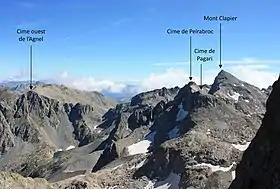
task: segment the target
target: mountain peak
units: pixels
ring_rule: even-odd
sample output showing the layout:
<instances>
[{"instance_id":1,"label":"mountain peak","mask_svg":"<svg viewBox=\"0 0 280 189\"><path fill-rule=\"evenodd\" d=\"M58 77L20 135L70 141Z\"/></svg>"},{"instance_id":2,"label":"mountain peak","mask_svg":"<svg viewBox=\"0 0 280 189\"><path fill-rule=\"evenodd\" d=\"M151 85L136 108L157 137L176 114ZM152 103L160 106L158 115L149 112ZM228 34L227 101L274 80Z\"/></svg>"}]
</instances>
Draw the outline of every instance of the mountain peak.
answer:
<instances>
[{"instance_id":1,"label":"mountain peak","mask_svg":"<svg viewBox=\"0 0 280 189\"><path fill-rule=\"evenodd\" d=\"M235 76L224 70L221 70L218 74L215 79L216 80L221 82L226 81L230 83L233 83L241 81L239 80L235 77Z\"/></svg>"},{"instance_id":2,"label":"mountain peak","mask_svg":"<svg viewBox=\"0 0 280 189\"><path fill-rule=\"evenodd\" d=\"M235 85L235 86L239 85L243 85L244 82L236 78L235 76L224 70L221 70L215 78L214 83L213 83L209 92L209 94L213 94L220 89L220 86L231 85Z\"/></svg>"}]
</instances>

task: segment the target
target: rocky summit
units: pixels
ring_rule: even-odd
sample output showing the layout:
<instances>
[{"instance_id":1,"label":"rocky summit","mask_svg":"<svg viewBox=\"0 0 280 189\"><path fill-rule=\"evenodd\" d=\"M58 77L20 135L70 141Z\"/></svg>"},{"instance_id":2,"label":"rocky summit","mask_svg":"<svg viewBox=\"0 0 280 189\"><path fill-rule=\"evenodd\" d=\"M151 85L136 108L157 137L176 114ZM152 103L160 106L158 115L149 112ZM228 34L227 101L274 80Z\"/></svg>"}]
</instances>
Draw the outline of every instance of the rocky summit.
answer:
<instances>
[{"instance_id":1,"label":"rocky summit","mask_svg":"<svg viewBox=\"0 0 280 189\"><path fill-rule=\"evenodd\" d=\"M241 162L237 167L236 178L230 187L230 189L275 189L280 188L280 176L279 178L280 170L280 162L279 164L280 152L279 142L280 122L280 77L273 85L271 94L267 101L266 108L267 109L261 126L256 135L252 141L249 147L244 154Z\"/></svg>"},{"instance_id":2,"label":"rocky summit","mask_svg":"<svg viewBox=\"0 0 280 189\"><path fill-rule=\"evenodd\" d=\"M144 92L132 97L130 102L116 104L99 93L95 92L86 92L70 89L64 86L43 84L37 86L31 91L16 93L8 89L2 88L0 94L0 128L2 132L0 139L1 156L0 161L0 171L4 171L5 177L12 177L7 172L14 172L28 178L24 178L18 175L20 182L32 181L37 182L37 178L41 179L39 184L52 188L69 189L114 189L118 188L131 189L227 189L235 178L235 169L241 159L244 152L256 134L261 124L266 108L266 101L271 92L271 87L262 90L254 86L240 80L226 71L221 71L214 80L213 84L200 86L193 82L188 83L183 87L165 88ZM239 167L236 174L243 174L239 172Z\"/></svg>"}]
</instances>

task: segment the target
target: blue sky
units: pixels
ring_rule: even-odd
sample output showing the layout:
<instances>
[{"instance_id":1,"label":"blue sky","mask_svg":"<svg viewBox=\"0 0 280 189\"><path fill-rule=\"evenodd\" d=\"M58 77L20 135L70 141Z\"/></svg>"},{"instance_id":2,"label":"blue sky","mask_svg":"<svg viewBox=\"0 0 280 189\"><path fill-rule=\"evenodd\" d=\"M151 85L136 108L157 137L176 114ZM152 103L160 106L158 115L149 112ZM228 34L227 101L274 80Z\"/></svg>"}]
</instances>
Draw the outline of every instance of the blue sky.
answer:
<instances>
[{"instance_id":1,"label":"blue sky","mask_svg":"<svg viewBox=\"0 0 280 189\"><path fill-rule=\"evenodd\" d=\"M239 0L226 2L222 0L212 1L197 1L175 0L171 1L153 0L120 0L116 1L86 0L63 0L59 1L51 0L46 1L40 0L1 0L0 16L1 30L0 61L1 66L0 79L17 78L28 76L28 54L30 43L18 42L17 29L46 29L47 33L43 43L34 43L34 73L38 79L55 79L60 78L62 82L74 86L86 85L81 89L101 90L103 85L107 87L118 86L116 90L123 89L126 84L132 81L136 81L142 85L149 85L142 90L164 86L181 85L188 82L189 67L187 61L189 60L188 35L166 35L167 28L177 29L192 28L201 29L214 29L217 34L210 36L193 36L193 48L215 48L217 53L214 57L215 61L204 64L205 74L205 82L212 79L219 71L218 65L219 39L218 30L219 22L210 22L202 20L204 15L217 16L221 15L238 17L237 22L223 23L223 55L224 69L231 71L245 80L259 83L266 80L262 85L269 85L280 71L279 44L279 9L279 2L275 0L259 1L243 1ZM199 72L199 64L194 62L194 74L197 79ZM259 74L259 80L251 79L255 74ZM162 81L156 81L158 77Z\"/></svg>"}]
</instances>

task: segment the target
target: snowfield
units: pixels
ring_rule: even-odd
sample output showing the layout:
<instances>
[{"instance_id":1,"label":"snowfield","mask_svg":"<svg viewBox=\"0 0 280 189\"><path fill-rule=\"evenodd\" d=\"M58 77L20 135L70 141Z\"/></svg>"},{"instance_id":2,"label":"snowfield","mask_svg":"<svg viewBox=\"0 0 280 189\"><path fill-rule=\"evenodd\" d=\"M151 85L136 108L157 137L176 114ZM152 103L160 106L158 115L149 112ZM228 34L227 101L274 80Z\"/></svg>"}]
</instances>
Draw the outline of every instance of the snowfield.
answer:
<instances>
[{"instance_id":1,"label":"snowfield","mask_svg":"<svg viewBox=\"0 0 280 189\"><path fill-rule=\"evenodd\" d=\"M148 149L151 143L152 142L148 140L144 140L139 142L138 142L127 147L128 151L128 155L134 155L138 154L147 153L148 151Z\"/></svg>"},{"instance_id":2,"label":"snowfield","mask_svg":"<svg viewBox=\"0 0 280 189\"><path fill-rule=\"evenodd\" d=\"M176 121L181 121L187 116L188 112L183 109L183 107L182 103L178 106L179 110L176 117Z\"/></svg>"},{"instance_id":3,"label":"snowfield","mask_svg":"<svg viewBox=\"0 0 280 189\"><path fill-rule=\"evenodd\" d=\"M150 181L146 187L143 189L179 189L180 176L174 173L172 173L163 181L161 181L154 183Z\"/></svg>"},{"instance_id":4,"label":"snowfield","mask_svg":"<svg viewBox=\"0 0 280 189\"><path fill-rule=\"evenodd\" d=\"M235 92L234 93L233 95L228 94L228 96L232 98L237 102L239 98L241 95L239 93Z\"/></svg>"},{"instance_id":5,"label":"snowfield","mask_svg":"<svg viewBox=\"0 0 280 189\"><path fill-rule=\"evenodd\" d=\"M237 144L232 144L233 147L241 151L244 151L249 147L250 143L251 142L246 142L246 144L242 145L239 144L235 145Z\"/></svg>"},{"instance_id":6,"label":"snowfield","mask_svg":"<svg viewBox=\"0 0 280 189\"><path fill-rule=\"evenodd\" d=\"M200 163L202 164L193 165L196 167L202 166L204 167L208 167L210 168L212 172L223 171L221 172L226 172L232 169L232 168L235 163L235 161L231 166L227 167L222 167L218 165L217 166L215 165L210 164L206 163Z\"/></svg>"},{"instance_id":7,"label":"snowfield","mask_svg":"<svg viewBox=\"0 0 280 189\"><path fill-rule=\"evenodd\" d=\"M136 165L135 165L128 169L130 169L130 170L134 169L138 169L142 167L144 164L146 160L144 160L142 161Z\"/></svg>"},{"instance_id":8,"label":"snowfield","mask_svg":"<svg viewBox=\"0 0 280 189\"><path fill-rule=\"evenodd\" d=\"M71 145L64 150L67 151L75 148L75 146L73 145ZM60 152L65 151L61 148L56 151L56 152Z\"/></svg>"},{"instance_id":9,"label":"snowfield","mask_svg":"<svg viewBox=\"0 0 280 189\"><path fill-rule=\"evenodd\" d=\"M75 148L75 146L71 145L67 148L66 147L66 151L70 150Z\"/></svg>"},{"instance_id":10,"label":"snowfield","mask_svg":"<svg viewBox=\"0 0 280 189\"><path fill-rule=\"evenodd\" d=\"M231 175L232 173L232 180L234 180L236 176L236 172L234 171L232 171Z\"/></svg>"},{"instance_id":11,"label":"snowfield","mask_svg":"<svg viewBox=\"0 0 280 189\"><path fill-rule=\"evenodd\" d=\"M123 164L119 164L121 165L118 165L112 168L111 170L115 170L123 166Z\"/></svg>"}]
</instances>

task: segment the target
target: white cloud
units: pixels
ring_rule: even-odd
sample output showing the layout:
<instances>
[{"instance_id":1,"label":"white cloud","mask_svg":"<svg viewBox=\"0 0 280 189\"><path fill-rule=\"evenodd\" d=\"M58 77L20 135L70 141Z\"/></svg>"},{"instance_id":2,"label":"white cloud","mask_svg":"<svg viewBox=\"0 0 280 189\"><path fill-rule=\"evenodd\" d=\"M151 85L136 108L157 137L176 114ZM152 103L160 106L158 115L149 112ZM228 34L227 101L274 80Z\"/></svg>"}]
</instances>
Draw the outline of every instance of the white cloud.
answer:
<instances>
[{"instance_id":1,"label":"white cloud","mask_svg":"<svg viewBox=\"0 0 280 189\"><path fill-rule=\"evenodd\" d=\"M221 63L228 64L261 64L265 65L276 64L280 64L280 60L263 60L255 58L242 58L244 59L234 60L226 60Z\"/></svg>"},{"instance_id":2,"label":"white cloud","mask_svg":"<svg viewBox=\"0 0 280 189\"><path fill-rule=\"evenodd\" d=\"M163 73L154 73L150 74L147 78L145 78L140 82L139 86L140 90L144 91L149 90L153 90L151 89L166 87L183 86L189 82L189 75L184 71L180 69L176 69L170 68Z\"/></svg>"},{"instance_id":3,"label":"white cloud","mask_svg":"<svg viewBox=\"0 0 280 189\"><path fill-rule=\"evenodd\" d=\"M183 70L180 66L175 68L168 68L163 72L157 72L151 73L147 76L141 79L134 81L129 81L127 80L121 81L109 79L99 79L92 77L74 77L66 71L62 72L58 75L53 76L49 81L54 81L57 83L63 84L73 88L90 91L98 91L100 92L105 91L113 93L117 93L134 94L141 92L158 88L166 87L168 88L177 86L182 87L189 82L189 71L185 66ZM245 81L256 86L260 88L266 88L270 85L277 79L279 74L275 72L272 68L276 67L265 62L274 63L278 61L262 61L256 60L257 64L250 59L242 59L245 61L238 61L243 64L236 64L224 65L223 69L231 73L235 76L241 80ZM203 84L213 84L214 79L221 69L217 66L213 69L203 70ZM23 80L22 77L28 79L29 74L28 69L23 69L11 80ZM193 82L200 83L198 72L194 70ZM223 61L226 62L239 62L237 61ZM35 80L38 77L34 76ZM194 67L195 70L195 64Z\"/></svg>"},{"instance_id":4,"label":"white cloud","mask_svg":"<svg viewBox=\"0 0 280 189\"><path fill-rule=\"evenodd\" d=\"M27 67L23 68L22 68L13 72L11 77L5 78L3 79L6 81L29 81L30 79L30 73L29 68L25 68ZM33 73L33 80L36 80L38 78L37 75L38 74Z\"/></svg>"},{"instance_id":5,"label":"white cloud","mask_svg":"<svg viewBox=\"0 0 280 189\"><path fill-rule=\"evenodd\" d=\"M239 65L241 66L237 66L233 67L230 69L231 73L241 80L245 81L260 88L266 88L270 85L272 85L274 81L278 78L279 74L265 69L252 66Z\"/></svg>"},{"instance_id":6,"label":"white cloud","mask_svg":"<svg viewBox=\"0 0 280 189\"><path fill-rule=\"evenodd\" d=\"M68 73L66 72L62 72L59 78L60 83L62 83L65 85L82 90L93 91L102 91L104 90L109 91L114 93L118 93L124 90L126 86L126 84L120 82L116 82L108 80L98 80L92 77L84 77L76 78L70 77Z\"/></svg>"},{"instance_id":7,"label":"white cloud","mask_svg":"<svg viewBox=\"0 0 280 189\"><path fill-rule=\"evenodd\" d=\"M73 81L72 85L77 88L81 88L83 90L94 90L99 91L106 90L112 92L118 92L122 91L125 87L126 85L121 83L113 82L115 81L103 80L97 80L91 77L86 77L88 78L83 78L77 79Z\"/></svg>"},{"instance_id":8,"label":"white cloud","mask_svg":"<svg viewBox=\"0 0 280 189\"><path fill-rule=\"evenodd\" d=\"M90 77L71 78L67 72L62 72L58 78L60 82L71 87L77 88L82 90L101 91L105 91L115 93L137 93L158 88L166 87L168 88L177 86L182 87L189 82L189 74L188 70L184 70L180 68L167 68L164 72L152 73L147 76L141 80L132 83L131 81L117 81L105 79L98 79ZM256 86L260 88L266 88L274 82L278 77L278 73L272 72L269 65L261 64L257 65L253 64L248 64L246 65L232 65L228 67L224 66L224 69L232 74L241 80L245 81ZM217 68L208 70L204 70L203 79L203 84L212 84L220 70L217 66ZM199 75L193 75L193 81L199 84L200 82Z\"/></svg>"},{"instance_id":9,"label":"white cloud","mask_svg":"<svg viewBox=\"0 0 280 189\"><path fill-rule=\"evenodd\" d=\"M137 81L117 81L105 79L98 79L91 77L71 77L67 71L60 72L59 75L54 76L56 83L64 84L64 85L82 90L93 91L105 91L113 93L126 93L133 94L138 93L144 91L151 90L164 87L183 86L189 82L188 74L183 71L179 69L168 69L162 73L152 73L147 77ZM53 80L52 78L48 80Z\"/></svg>"}]
</instances>

